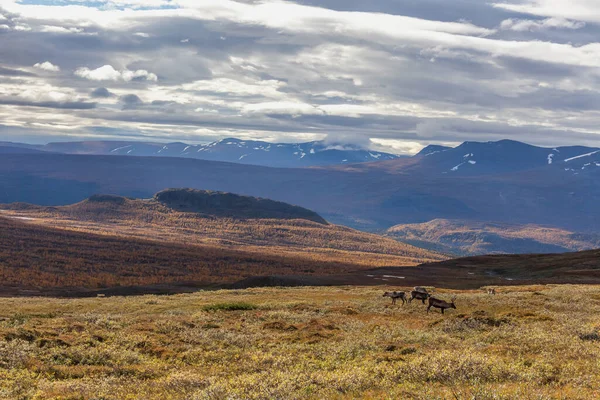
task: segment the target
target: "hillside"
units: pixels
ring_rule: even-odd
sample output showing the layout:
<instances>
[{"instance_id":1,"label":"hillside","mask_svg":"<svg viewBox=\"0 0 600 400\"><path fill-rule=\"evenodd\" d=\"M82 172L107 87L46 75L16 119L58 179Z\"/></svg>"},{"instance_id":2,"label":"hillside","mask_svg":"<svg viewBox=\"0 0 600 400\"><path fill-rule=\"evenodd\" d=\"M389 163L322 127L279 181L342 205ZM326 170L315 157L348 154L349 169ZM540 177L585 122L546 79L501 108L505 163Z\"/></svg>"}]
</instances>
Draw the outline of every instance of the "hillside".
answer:
<instances>
[{"instance_id":1,"label":"hillside","mask_svg":"<svg viewBox=\"0 0 600 400\"><path fill-rule=\"evenodd\" d=\"M406 243L440 252L462 256L502 253L507 254L540 253L556 253L594 249L600 247L600 235L596 234L577 233L562 229L533 225L517 225L471 221L437 219L426 223L416 224L396 225L386 231L386 236L391 237Z\"/></svg>"},{"instance_id":2,"label":"hillside","mask_svg":"<svg viewBox=\"0 0 600 400\"><path fill-rule=\"evenodd\" d=\"M135 239L121 236L100 235L47 227L12 219L0 218L0 296L31 295L80 296L96 292L122 294L150 293L155 292L173 293L189 291L231 283L250 276L275 273L324 275L355 270L361 266L350 263L312 260L306 257L288 257L268 252L254 253L214 246L193 245Z\"/></svg>"},{"instance_id":3,"label":"hillside","mask_svg":"<svg viewBox=\"0 0 600 400\"><path fill-rule=\"evenodd\" d=\"M390 239L340 226L328 224L317 215L308 210L280 203L227 194L173 189L157 193L153 198L143 200L112 196L95 196L74 205L57 207L43 207L19 203L0 206L3 216L27 220L32 223L78 231L188 244L208 244L252 252L285 255L335 262L341 261L351 264L367 266L414 265L430 260L444 260L444 256ZM260 215L268 218L256 218L256 210L260 210ZM248 208L248 201L255 208Z\"/></svg>"},{"instance_id":4,"label":"hillside","mask_svg":"<svg viewBox=\"0 0 600 400\"><path fill-rule=\"evenodd\" d=\"M238 195L229 193L205 191L190 189L168 189L155 194L154 199L168 208L183 212L203 214L218 217L252 219L283 219L287 220L298 219L311 221L323 224L328 223L316 213L307 209L272 200Z\"/></svg>"},{"instance_id":5,"label":"hillside","mask_svg":"<svg viewBox=\"0 0 600 400\"><path fill-rule=\"evenodd\" d=\"M468 272L479 274L484 274L511 284L531 283L533 281L541 283L600 283L600 249L586 251L557 254L500 255L477 256L453 259L431 264L425 264L418 267L424 269L431 268L452 270L458 274Z\"/></svg>"}]
</instances>

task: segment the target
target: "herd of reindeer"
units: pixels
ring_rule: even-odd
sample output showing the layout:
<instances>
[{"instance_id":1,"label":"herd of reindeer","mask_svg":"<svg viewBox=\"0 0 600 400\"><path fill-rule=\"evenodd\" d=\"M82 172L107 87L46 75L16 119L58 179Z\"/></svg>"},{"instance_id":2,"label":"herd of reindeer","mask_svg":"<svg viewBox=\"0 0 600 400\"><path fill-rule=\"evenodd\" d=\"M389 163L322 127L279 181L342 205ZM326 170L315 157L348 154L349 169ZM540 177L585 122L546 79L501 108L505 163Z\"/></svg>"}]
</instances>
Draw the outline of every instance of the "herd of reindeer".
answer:
<instances>
[{"instance_id":1,"label":"herd of reindeer","mask_svg":"<svg viewBox=\"0 0 600 400\"><path fill-rule=\"evenodd\" d=\"M413 299L421 300L424 305L427 300L428 302L427 313L431 307L440 309L442 314L444 314L444 310L452 308L452 309L456 309L455 302L456 296L452 297L451 301L449 302L435 298L425 287L417 286L410 292L410 298L407 298L407 294L403 291L385 292L382 297L390 297L392 300L392 304L396 304L397 299L401 299L403 306L406 302L411 303ZM488 288L487 293L495 296L496 292L494 288Z\"/></svg>"}]
</instances>

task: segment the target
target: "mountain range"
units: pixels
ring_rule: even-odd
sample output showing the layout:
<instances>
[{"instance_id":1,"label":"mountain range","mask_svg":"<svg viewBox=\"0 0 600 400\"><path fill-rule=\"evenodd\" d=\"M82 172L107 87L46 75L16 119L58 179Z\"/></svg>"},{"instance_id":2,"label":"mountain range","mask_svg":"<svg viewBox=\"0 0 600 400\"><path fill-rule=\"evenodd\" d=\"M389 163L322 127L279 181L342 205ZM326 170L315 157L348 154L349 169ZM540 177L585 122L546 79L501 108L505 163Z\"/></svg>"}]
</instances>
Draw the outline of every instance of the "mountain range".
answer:
<instances>
[{"instance_id":1,"label":"mountain range","mask_svg":"<svg viewBox=\"0 0 600 400\"><path fill-rule=\"evenodd\" d=\"M421 224L437 219L459 220L465 223L486 222L514 225L530 224L566 230L572 234L597 233L600 225L600 209L597 205L600 194L600 149L580 146L543 148L513 141L503 140L498 142L467 142L455 148L438 147L426 149L414 157L375 162L302 168L278 168L172 157L142 157L95 155L72 155L44 153L4 154L0 158L0 203L20 201L45 205L61 205L75 203L99 192L145 199L168 187L181 187L230 192L287 202L313 210L330 222L379 233L399 224ZM540 247L536 244L521 250L535 251Z\"/></svg>"},{"instance_id":2,"label":"mountain range","mask_svg":"<svg viewBox=\"0 0 600 400\"><path fill-rule=\"evenodd\" d=\"M471 175L494 174L523 171L544 167L559 169L574 173L581 173L587 170L597 170L600 165L600 148L577 146L546 148L534 146L512 140L502 140L497 142L466 142L455 148L451 148L440 146L429 146L422 150L417 156L422 158L421 166L443 174L460 175Z\"/></svg>"},{"instance_id":3,"label":"mountain range","mask_svg":"<svg viewBox=\"0 0 600 400\"><path fill-rule=\"evenodd\" d=\"M335 144L330 144L320 141L293 144L283 143L274 143L227 138L204 145L192 145L180 142L170 143L154 143L127 141L97 141L59 142L36 146L20 143L0 142L0 147L7 149L26 149L30 152L35 151L69 154L138 156L169 157L175 157L230 162L246 164L288 168L369 162L398 159L397 155L375 151L366 150L356 146Z\"/></svg>"}]
</instances>

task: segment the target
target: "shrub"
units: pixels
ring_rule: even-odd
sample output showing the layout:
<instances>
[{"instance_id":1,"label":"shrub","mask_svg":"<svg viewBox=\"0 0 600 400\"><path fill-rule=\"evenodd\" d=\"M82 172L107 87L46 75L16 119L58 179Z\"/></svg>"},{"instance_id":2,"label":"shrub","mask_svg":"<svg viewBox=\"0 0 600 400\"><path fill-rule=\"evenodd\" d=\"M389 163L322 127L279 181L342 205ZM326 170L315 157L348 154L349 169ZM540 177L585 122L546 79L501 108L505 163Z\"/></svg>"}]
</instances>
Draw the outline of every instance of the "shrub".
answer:
<instances>
[{"instance_id":1,"label":"shrub","mask_svg":"<svg viewBox=\"0 0 600 400\"><path fill-rule=\"evenodd\" d=\"M204 306L202 310L209 311L228 311L249 310L253 310L258 307L250 303L242 302L228 302L226 303L217 303Z\"/></svg>"},{"instance_id":2,"label":"shrub","mask_svg":"<svg viewBox=\"0 0 600 400\"><path fill-rule=\"evenodd\" d=\"M597 333L599 332L592 332L590 333L583 333L579 334L579 338L584 341L600 341L600 334Z\"/></svg>"}]
</instances>

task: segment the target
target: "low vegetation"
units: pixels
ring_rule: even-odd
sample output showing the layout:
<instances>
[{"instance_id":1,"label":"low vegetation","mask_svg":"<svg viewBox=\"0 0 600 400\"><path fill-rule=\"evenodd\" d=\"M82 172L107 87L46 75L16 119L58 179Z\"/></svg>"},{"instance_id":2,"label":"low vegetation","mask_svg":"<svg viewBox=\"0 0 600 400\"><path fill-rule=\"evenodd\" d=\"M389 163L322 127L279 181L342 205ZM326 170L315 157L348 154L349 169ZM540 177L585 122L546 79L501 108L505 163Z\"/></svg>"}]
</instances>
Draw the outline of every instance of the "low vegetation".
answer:
<instances>
[{"instance_id":1,"label":"low vegetation","mask_svg":"<svg viewBox=\"0 0 600 400\"><path fill-rule=\"evenodd\" d=\"M447 299L457 295L456 307L441 315L438 311L427 314L421 302L391 306L389 298L382 297L382 291L408 288L334 288L248 289L240 291L213 291L169 296L113 297L71 300L28 298L0 298L0 398L15 399L320 399L388 399L591 399L600 396L599 341L600 286L551 285L523 287L500 287L494 297L482 291L436 291L436 297Z\"/></svg>"},{"instance_id":2,"label":"low vegetation","mask_svg":"<svg viewBox=\"0 0 600 400\"><path fill-rule=\"evenodd\" d=\"M51 228L15 220L0 218L0 295L31 294L79 295L90 289L96 290L131 286L188 284L192 286L208 287L212 285L232 283L251 276L280 274L287 275L326 275L354 271L361 266L352 263L321 261L300 257L282 256L266 252L254 253L208 245L188 245L85 233Z\"/></svg>"}]
</instances>

